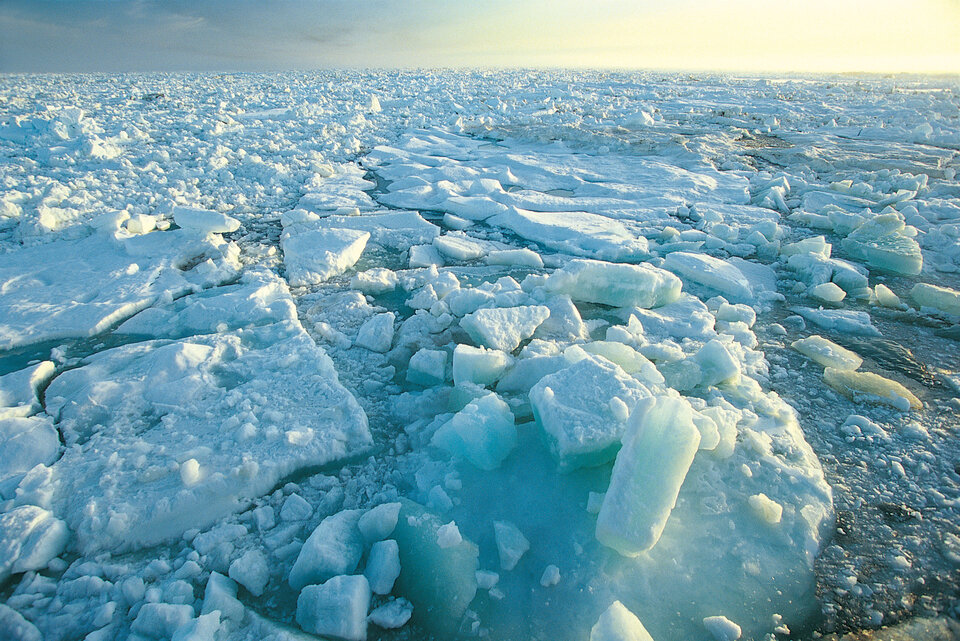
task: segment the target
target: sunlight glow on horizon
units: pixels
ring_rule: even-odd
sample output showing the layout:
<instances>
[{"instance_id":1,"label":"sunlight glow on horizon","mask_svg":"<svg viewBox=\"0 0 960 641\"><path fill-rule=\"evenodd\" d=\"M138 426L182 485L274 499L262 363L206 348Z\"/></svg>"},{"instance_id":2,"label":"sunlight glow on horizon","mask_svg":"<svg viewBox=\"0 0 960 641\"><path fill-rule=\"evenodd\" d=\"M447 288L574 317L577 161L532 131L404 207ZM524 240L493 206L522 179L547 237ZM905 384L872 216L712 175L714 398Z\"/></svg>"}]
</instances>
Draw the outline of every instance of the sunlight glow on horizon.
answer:
<instances>
[{"instance_id":1,"label":"sunlight glow on horizon","mask_svg":"<svg viewBox=\"0 0 960 641\"><path fill-rule=\"evenodd\" d=\"M911 3L892 0L805 0L650 1L598 0L589 4L567 0L520 2L481 0L466 4L437 0L347 2L343 0L234 0L162 1L156 0L8 0L0 6L0 71L276 70L327 67L523 67L630 68L770 72L883 72L960 73L960 0L919 0Z\"/></svg>"}]
</instances>

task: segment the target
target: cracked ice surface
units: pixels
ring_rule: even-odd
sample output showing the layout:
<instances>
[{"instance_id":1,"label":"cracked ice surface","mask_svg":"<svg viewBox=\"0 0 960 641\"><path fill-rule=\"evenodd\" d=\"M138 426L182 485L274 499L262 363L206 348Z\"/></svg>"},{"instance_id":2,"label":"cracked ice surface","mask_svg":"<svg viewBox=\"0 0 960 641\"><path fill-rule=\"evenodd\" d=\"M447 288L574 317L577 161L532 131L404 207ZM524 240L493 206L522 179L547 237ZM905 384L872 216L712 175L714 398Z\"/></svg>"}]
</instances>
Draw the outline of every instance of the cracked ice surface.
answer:
<instances>
[{"instance_id":1,"label":"cracked ice surface","mask_svg":"<svg viewBox=\"0 0 960 641\"><path fill-rule=\"evenodd\" d=\"M956 464L960 195L957 87L951 81L866 78L763 79L551 72L327 73L235 76L3 77L0 91L0 482L0 632L25 638L294 639L310 633L345 639L644 639L801 638L919 615L951 613L960 579L960 484Z\"/></svg>"}]
</instances>

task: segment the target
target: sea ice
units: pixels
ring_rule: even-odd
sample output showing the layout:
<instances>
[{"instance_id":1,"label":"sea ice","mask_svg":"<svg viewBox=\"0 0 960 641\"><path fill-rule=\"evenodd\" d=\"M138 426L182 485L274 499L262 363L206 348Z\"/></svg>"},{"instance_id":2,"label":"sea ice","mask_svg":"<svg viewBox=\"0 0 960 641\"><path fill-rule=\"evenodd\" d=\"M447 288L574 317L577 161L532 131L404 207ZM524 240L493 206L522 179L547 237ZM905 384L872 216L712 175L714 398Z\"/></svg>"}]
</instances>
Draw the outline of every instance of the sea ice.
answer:
<instances>
[{"instance_id":1,"label":"sea ice","mask_svg":"<svg viewBox=\"0 0 960 641\"><path fill-rule=\"evenodd\" d=\"M292 286L307 286L323 282L346 271L356 263L363 251L370 237L370 233L347 229L319 228L292 235L286 233L282 239L287 279Z\"/></svg>"},{"instance_id":2,"label":"sea ice","mask_svg":"<svg viewBox=\"0 0 960 641\"><path fill-rule=\"evenodd\" d=\"M500 561L501 570L509 571L513 570L519 561L530 548L530 543L517 526L510 522L504 521L494 521L495 538Z\"/></svg>"},{"instance_id":3,"label":"sea ice","mask_svg":"<svg viewBox=\"0 0 960 641\"><path fill-rule=\"evenodd\" d=\"M459 323L475 342L483 346L508 352L514 351L522 341L532 336L534 332L550 315L550 309L544 306L521 306L504 308L484 308L468 314Z\"/></svg>"},{"instance_id":4,"label":"sea ice","mask_svg":"<svg viewBox=\"0 0 960 641\"><path fill-rule=\"evenodd\" d=\"M818 335L813 335L806 338L795 341L790 345L796 350L812 359L825 367L829 367L840 370L855 370L859 368L863 361L857 354Z\"/></svg>"},{"instance_id":5,"label":"sea ice","mask_svg":"<svg viewBox=\"0 0 960 641\"><path fill-rule=\"evenodd\" d=\"M517 435L514 423L514 416L507 404L493 392L471 402L435 432L431 440L432 445L442 448L453 456L465 459L478 468L485 470L495 470L517 444Z\"/></svg>"},{"instance_id":6,"label":"sea ice","mask_svg":"<svg viewBox=\"0 0 960 641\"><path fill-rule=\"evenodd\" d=\"M603 612L591 630L590 641L654 641L637 617L618 601L614 601L607 610Z\"/></svg>"},{"instance_id":7,"label":"sea ice","mask_svg":"<svg viewBox=\"0 0 960 641\"><path fill-rule=\"evenodd\" d=\"M397 578L401 572L399 549L396 541L389 539L376 542L371 546L364 571L364 575L368 579L372 592L379 595L385 595L390 593Z\"/></svg>"},{"instance_id":8,"label":"sea ice","mask_svg":"<svg viewBox=\"0 0 960 641\"><path fill-rule=\"evenodd\" d=\"M935 309L942 313L960 317L960 291L924 283L917 283L911 290L910 294L911 298L921 306Z\"/></svg>"},{"instance_id":9,"label":"sea ice","mask_svg":"<svg viewBox=\"0 0 960 641\"><path fill-rule=\"evenodd\" d=\"M669 272L646 264L634 265L577 259L569 262L561 269L551 274L546 283L546 289L551 292L569 295L573 300L597 303L618 307L629 307L654 308L675 301L680 295L682 284L679 278Z\"/></svg>"},{"instance_id":10,"label":"sea ice","mask_svg":"<svg viewBox=\"0 0 960 641\"><path fill-rule=\"evenodd\" d=\"M299 589L306 585L325 581L335 576L349 574L357 568L364 550L363 539L358 528L358 522L363 513L359 510L345 510L324 518L304 543L290 572L288 584L295 589Z\"/></svg>"},{"instance_id":11,"label":"sea ice","mask_svg":"<svg viewBox=\"0 0 960 641\"><path fill-rule=\"evenodd\" d=\"M367 637L367 618L371 597L371 591L367 579L361 575L356 576L336 576L319 585L309 585L302 590L297 600L296 621L304 631L342 641L365 641Z\"/></svg>"},{"instance_id":12,"label":"sea ice","mask_svg":"<svg viewBox=\"0 0 960 641\"><path fill-rule=\"evenodd\" d=\"M726 261L703 254L697 254L686 252L674 252L667 255L662 267L677 274L684 279L694 282L719 292L730 299L739 302L751 302L755 297L750 283L736 267Z\"/></svg>"},{"instance_id":13,"label":"sea ice","mask_svg":"<svg viewBox=\"0 0 960 641\"><path fill-rule=\"evenodd\" d=\"M922 403L916 396L900 383L880 376L874 373L849 370L843 370L827 367L824 372L824 381L833 388L854 401L870 401L885 404L903 411L922 408Z\"/></svg>"}]
</instances>

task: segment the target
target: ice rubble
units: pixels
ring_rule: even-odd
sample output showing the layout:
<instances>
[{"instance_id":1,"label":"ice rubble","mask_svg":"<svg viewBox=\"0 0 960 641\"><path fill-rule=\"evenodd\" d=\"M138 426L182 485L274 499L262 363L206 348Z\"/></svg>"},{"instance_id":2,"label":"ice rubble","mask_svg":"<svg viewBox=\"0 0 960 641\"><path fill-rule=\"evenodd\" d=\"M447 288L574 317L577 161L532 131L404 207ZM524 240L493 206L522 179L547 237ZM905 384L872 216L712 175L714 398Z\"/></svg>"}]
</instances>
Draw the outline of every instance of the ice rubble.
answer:
<instances>
[{"instance_id":1,"label":"ice rubble","mask_svg":"<svg viewBox=\"0 0 960 641\"><path fill-rule=\"evenodd\" d=\"M0 629L103 639L125 634L180 639L300 638L275 620L295 622L306 632L346 639L366 639L369 622L386 630L413 624L412 634L571 639L762 638L786 621L802 628L816 611L812 564L832 519L832 493L788 403L768 389L788 375L758 350L778 351L781 340L824 367L823 382L873 413L877 401L898 412L921 409L921 398L894 380L860 370L862 358L837 344L848 333L876 339L895 313L932 316L932 324L958 315L949 277L957 268L955 184L949 151L898 146L897 170L859 169L900 127L850 129L835 121L813 137L802 109L780 114L768 103L707 107L740 91L700 99L622 100L615 91L554 87L530 101L531 86L503 86L479 73L454 98L448 80L426 77L444 99L414 97L384 75L377 96L336 76L321 93L299 75L277 97L268 86L253 100L240 88L201 118L179 103L135 115L111 103L93 117L70 108L0 119L0 146L35 161L10 169L14 188L0 195L1 347L27 350L0 382L0 545L10 552L9 604L0 608ZM850 438L898 436L873 414L845 421L838 431ZM909 135L928 143L953 144L949 125L944 120ZM753 87L769 96L801 88L777 81ZM50 354L36 345L93 336L98 344L66 343ZM839 143L859 150L839 162L827 157ZM107 206L119 185L131 200ZM182 120L193 135L167 136ZM800 315L771 321L784 308ZM315 471L336 463L336 477Z\"/></svg>"}]
</instances>

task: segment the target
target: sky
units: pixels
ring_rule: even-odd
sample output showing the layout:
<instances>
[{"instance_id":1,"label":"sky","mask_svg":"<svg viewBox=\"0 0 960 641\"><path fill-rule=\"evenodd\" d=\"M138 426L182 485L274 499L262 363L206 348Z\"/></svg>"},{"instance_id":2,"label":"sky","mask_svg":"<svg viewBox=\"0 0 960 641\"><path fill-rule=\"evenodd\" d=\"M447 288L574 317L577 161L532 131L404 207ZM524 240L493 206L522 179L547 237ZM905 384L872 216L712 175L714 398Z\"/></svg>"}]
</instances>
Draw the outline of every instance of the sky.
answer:
<instances>
[{"instance_id":1,"label":"sky","mask_svg":"<svg viewBox=\"0 0 960 641\"><path fill-rule=\"evenodd\" d=\"M568 67L745 71L960 73L960 0L280 0L0 0L0 72L145 71L235 71L305 69L337 67Z\"/></svg>"}]
</instances>

